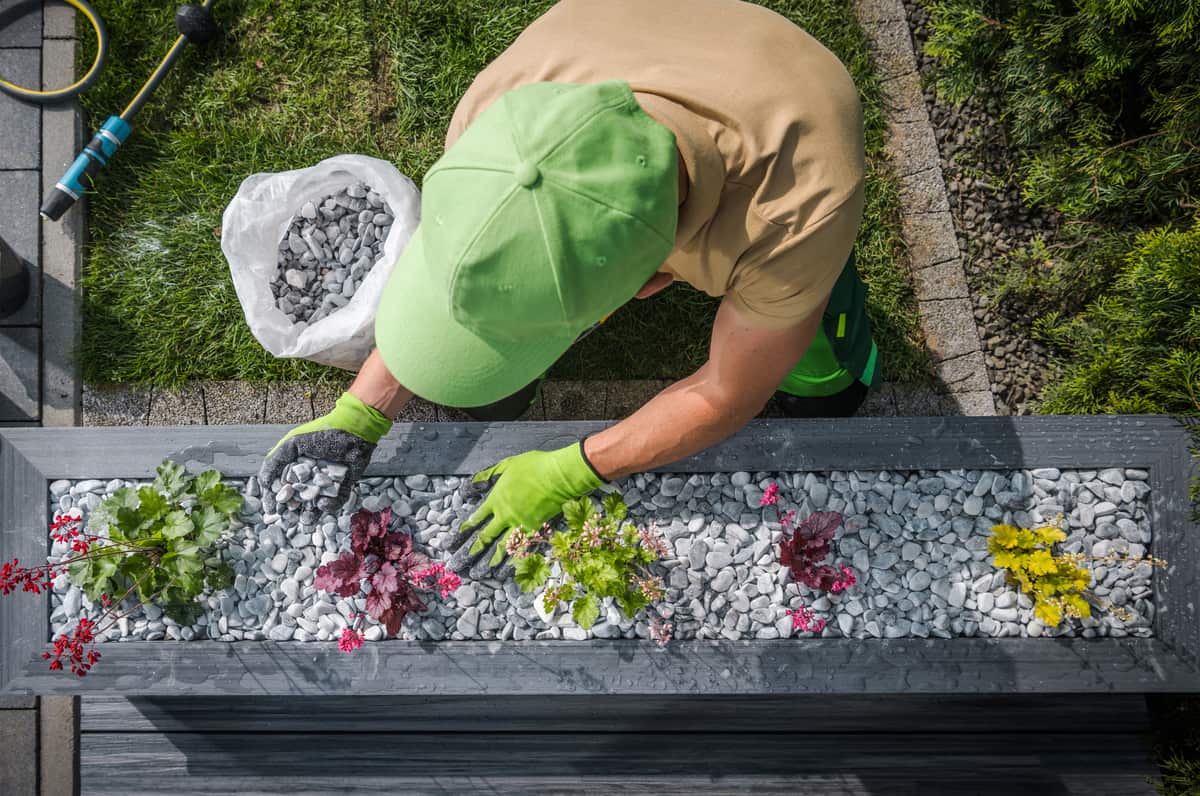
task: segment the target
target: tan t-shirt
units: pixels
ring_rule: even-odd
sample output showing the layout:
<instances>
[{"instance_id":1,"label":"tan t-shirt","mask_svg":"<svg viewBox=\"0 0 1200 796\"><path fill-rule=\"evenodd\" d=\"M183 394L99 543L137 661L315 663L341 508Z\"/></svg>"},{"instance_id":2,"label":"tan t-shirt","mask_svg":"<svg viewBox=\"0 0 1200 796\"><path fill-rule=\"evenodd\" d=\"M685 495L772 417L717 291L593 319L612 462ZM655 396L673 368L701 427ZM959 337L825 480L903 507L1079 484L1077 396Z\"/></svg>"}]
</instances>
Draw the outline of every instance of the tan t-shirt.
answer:
<instances>
[{"instance_id":1,"label":"tan t-shirt","mask_svg":"<svg viewBox=\"0 0 1200 796\"><path fill-rule=\"evenodd\" d=\"M674 132L689 175L686 197L680 208L675 247L662 268L711 296L726 296L758 326L776 328L793 325L810 315L829 294L848 257L862 217L864 168L862 114L856 90L842 63L822 45L784 17L753 4L729 0L563 0L529 26L516 41L477 76L457 106L446 136L447 149L487 106L510 88L541 81L591 83L615 79L627 81L644 111Z\"/></svg>"}]
</instances>

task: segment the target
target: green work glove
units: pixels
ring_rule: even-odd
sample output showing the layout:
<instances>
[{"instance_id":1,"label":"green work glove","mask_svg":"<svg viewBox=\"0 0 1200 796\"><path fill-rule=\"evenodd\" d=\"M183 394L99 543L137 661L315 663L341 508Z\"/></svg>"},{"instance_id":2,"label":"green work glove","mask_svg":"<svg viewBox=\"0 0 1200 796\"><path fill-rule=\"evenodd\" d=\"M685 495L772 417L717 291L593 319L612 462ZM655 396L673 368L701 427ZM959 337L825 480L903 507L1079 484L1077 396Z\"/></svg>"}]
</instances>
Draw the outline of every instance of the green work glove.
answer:
<instances>
[{"instance_id":1,"label":"green work glove","mask_svg":"<svg viewBox=\"0 0 1200 796\"><path fill-rule=\"evenodd\" d=\"M463 565L463 551L469 548L468 556L476 556L489 544L498 539L489 565L496 566L505 557L505 541L510 531L518 526L533 532L560 513L565 502L588 494L607 481L596 472L583 453L583 440L561 449L549 452L536 450L509 457L474 475L471 482L478 483L496 477L496 481L484 501L462 527L476 528L474 535L464 543L454 557L460 570ZM492 521L480 531L476 529L490 516Z\"/></svg>"},{"instance_id":2,"label":"green work glove","mask_svg":"<svg viewBox=\"0 0 1200 796\"><path fill-rule=\"evenodd\" d=\"M348 392L339 397L333 410L321 417L292 429L269 452L258 474L264 513L274 513L277 508L272 485L288 465L303 457L344 465L346 469L336 496L322 496L317 502L317 507L326 512L335 512L346 502L353 487L367 466L378 440L390 429L392 422L379 411Z\"/></svg>"}]
</instances>

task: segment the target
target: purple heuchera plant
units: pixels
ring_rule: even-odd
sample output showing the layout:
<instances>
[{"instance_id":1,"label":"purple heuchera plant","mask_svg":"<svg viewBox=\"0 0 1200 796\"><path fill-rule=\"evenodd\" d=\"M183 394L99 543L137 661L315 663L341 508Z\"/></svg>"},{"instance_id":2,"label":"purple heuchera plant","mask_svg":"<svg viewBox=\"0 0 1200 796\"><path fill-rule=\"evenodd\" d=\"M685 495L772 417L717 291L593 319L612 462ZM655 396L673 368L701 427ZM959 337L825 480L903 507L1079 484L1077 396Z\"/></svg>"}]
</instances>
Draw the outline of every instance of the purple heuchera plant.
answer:
<instances>
[{"instance_id":1,"label":"purple heuchera plant","mask_svg":"<svg viewBox=\"0 0 1200 796\"><path fill-rule=\"evenodd\" d=\"M808 587L829 592L843 577L843 572L830 564L823 563L830 553L830 543L843 518L838 512L815 512L801 521L790 536L786 535L780 542L780 559L782 564L790 569L794 578Z\"/></svg>"},{"instance_id":2,"label":"purple heuchera plant","mask_svg":"<svg viewBox=\"0 0 1200 796\"><path fill-rule=\"evenodd\" d=\"M314 586L318 589L335 593L343 597L353 597L359 594L364 580L370 583L371 590L366 597L366 611L372 617L384 623L390 636L398 633L405 614L424 610L425 604L420 593L421 589L437 589L444 596L458 586L458 579L414 549L412 539L407 533L388 530L392 515L389 508L377 513L366 510L357 511L351 518L351 550L317 569ZM432 585L427 581L436 580Z\"/></svg>"}]
</instances>

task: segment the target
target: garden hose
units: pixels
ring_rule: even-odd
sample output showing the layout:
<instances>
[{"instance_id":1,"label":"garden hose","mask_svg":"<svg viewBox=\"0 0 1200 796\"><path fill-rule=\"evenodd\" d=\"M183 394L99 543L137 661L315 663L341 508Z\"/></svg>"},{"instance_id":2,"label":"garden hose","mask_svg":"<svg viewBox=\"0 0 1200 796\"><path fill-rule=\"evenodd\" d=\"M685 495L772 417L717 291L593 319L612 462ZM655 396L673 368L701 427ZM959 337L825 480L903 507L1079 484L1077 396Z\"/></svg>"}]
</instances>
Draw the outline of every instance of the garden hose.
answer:
<instances>
[{"instance_id":1,"label":"garden hose","mask_svg":"<svg viewBox=\"0 0 1200 796\"><path fill-rule=\"evenodd\" d=\"M97 40L96 54L91 67L78 81L64 88L47 91L41 91L19 86L0 77L0 91L22 100L37 103L46 103L55 102L73 97L91 87L102 70L107 56L108 36L102 21L93 8L84 0L64 0L70 5L80 12L93 27Z\"/></svg>"},{"instance_id":2,"label":"garden hose","mask_svg":"<svg viewBox=\"0 0 1200 796\"><path fill-rule=\"evenodd\" d=\"M175 14L175 24L179 34L173 45L148 79L120 115L110 116L79 154L48 196L40 211L44 219L56 221L81 197L94 186L96 175L109 161L132 132L131 121L160 84L188 42L203 44L216 36L217 29L211 14L212 0L206 0L200 5L192 4L180 6ZM28 92L39 96L35 101L45 102L72 95L87 88L97 75L107 48L107 37L100 19L83 0L66 0L73 6L80 9L96 28L99 42L97 61L81 81L66 89L55 92ZM13 94L26 99L32 98L19 94ZM13 85L5 84L6 91Z\"/></svg>"}]
</instances>

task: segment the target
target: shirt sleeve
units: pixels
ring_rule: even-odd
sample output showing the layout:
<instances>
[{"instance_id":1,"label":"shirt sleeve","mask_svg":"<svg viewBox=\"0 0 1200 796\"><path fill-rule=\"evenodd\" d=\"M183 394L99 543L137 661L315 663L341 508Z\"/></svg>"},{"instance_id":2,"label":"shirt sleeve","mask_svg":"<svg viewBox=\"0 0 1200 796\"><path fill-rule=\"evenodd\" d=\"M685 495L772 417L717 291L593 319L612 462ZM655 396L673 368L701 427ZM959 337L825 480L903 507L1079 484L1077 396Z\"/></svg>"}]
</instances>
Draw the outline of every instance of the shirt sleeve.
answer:
<instances>
[{"instance_id":1,"label":"shirt sleeve","mask_svg":"<svg viewBox=\"0 0 1200 796\"><path fill-rule=\"evenodd\" d=\"M751 248L738 262L726 297L753 324L762 328L781 329L797 325L812 314L830 294L850 255L862 219L864 200L861 181L855 191L833 210L798 234L777 236L770 245Z\"/></svg>"}]
</instances>

